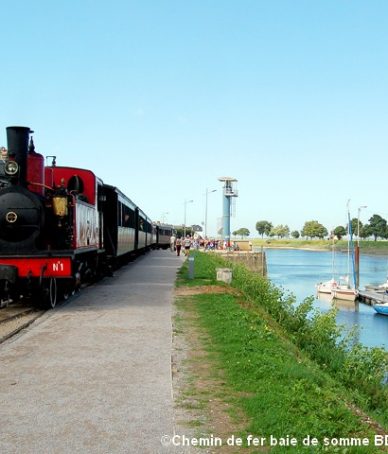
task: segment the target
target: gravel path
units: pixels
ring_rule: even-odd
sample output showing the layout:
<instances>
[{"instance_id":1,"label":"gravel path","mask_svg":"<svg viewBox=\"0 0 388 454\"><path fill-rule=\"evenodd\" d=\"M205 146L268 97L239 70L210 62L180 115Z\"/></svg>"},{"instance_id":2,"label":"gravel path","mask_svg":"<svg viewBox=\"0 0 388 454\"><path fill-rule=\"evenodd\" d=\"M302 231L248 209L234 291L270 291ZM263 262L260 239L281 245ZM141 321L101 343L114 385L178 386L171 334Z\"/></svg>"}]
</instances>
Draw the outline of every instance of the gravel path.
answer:
<instances>
[{"instance_id":1,"label":"gravel path","mask_svg":"<svg viewBox=\"0 0 388 454\"><path fill-rule=\"evenodd\" d=\"M161 441L162 435L173 436L175 426L171 374L171 319L173 288L177 270L184 260L168 251L153 251L118 271L116 275L86 289L64 306L48 312L21 333L0 345L0 453L124 453L149 454L180 452L169 445L163 448Z\"/></svg>"}]
</instances>

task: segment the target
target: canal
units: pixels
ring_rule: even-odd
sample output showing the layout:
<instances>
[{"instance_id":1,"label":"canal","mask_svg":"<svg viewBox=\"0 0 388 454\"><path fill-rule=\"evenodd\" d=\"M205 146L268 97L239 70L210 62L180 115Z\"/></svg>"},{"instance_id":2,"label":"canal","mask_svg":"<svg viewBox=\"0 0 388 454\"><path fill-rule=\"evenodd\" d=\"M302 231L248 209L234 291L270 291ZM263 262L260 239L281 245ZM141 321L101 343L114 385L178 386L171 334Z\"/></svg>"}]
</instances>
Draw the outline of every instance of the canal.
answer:
<instances>
[{"instance_id":1,"label":"canal","mask_svg":"<svg viewBox=\"0 0 388 454\"><path fill-rule=\"evenodd\" d=\"M328 298L322 299L317 298L315 287L317 283L331 279L334 271L336 277L347 274L347 255L339 252L335 254L335 265L333 271L333 256L331 252L321 251L312 251L297 249L275 249L267 248L266 253L268 277L273 283L294 294L299 303L309 296L315 296L314 306L323 311L327 311L332 307L332 303ZM338 309L337 320L338 324L343 325L347 330L357 325L357 331L360 342L369 347L376 346L383 347L388 350L388 316L377 314L372 307L362 303L345 302L337 300L335 304ZM361 255L360 262L360 289L367 284L382 284L387 280L388 266L388 257Z\"/></svg>"}]
</instances>

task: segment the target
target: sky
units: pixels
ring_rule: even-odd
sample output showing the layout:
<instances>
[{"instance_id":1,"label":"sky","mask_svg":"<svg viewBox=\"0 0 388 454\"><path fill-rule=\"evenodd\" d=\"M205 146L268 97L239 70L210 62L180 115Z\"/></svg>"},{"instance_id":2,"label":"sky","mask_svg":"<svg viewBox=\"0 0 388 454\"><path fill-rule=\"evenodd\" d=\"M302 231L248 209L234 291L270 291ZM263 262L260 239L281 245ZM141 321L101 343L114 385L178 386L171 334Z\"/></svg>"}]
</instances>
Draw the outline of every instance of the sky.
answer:
<instances>
[{"instance_id":1,"label":"sky","mask_svg":"<svg viewBox=\"0 0 388 454\"><path fill-rule=\"evenodd\" d=\"M386 188L388 161L388 3L384 0L316 0L184 0L68 0L64 2L20 0L2 3L0 101L0 145L6 145L6 126L29 126L34 132L35 149L43 155L57 155L57 164L90 169L105 182L116 186L142 208L151 219L176 224L188 223L201 225L204 221L207 192L208 235L213 235L221 225L222 207L222 184L217 178L227 176L237 179L234 215L231 219L231 231L246 227L256 237L255 222L266 219L274 225L287 224L291 230L301 230L306 221L317 220L329 230L346 223L348 199L351 216L366 222L375 212L388 219Z\"/></svg>"}]
</instances>

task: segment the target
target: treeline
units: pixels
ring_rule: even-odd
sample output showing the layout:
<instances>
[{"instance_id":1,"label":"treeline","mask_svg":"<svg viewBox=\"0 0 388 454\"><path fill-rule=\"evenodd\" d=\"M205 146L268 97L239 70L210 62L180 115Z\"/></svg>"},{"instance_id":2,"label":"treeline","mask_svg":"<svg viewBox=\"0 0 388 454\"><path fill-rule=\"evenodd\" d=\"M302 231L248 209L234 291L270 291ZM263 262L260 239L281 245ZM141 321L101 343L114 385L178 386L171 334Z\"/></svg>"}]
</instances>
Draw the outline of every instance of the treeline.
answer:
<instances>
[{"instance_id":1,"label":"treeline","mask_svg":"<svg viewBox=\"0 0 388 454\"><path fill-rule=\"evenodd\" d=\"M282 224L275 226L270 222L266 220L256 221L256 230L261 237L265 236L270 237L286 238L291 236L296 239L300 237L311 238L309 239L317 238L322 239L329 237L335 236L339 239L347 235L348 225L343 226L339 225L330 231L322 224L316 220L306 221L303 227L300 231L290 231L289 226ZM373 237L375 241L379 238L384 239L388 239L388 229L387 220L375 213L368 221L369 222L364 224L357 218L351 219L350 228L350 232L351 236L356 235L363 239ZM249 236L249 229L240 229L232 233L238 235L242 235L242 231L248 231L248 234L243 236Z\"/></svg>"}]
</instances>

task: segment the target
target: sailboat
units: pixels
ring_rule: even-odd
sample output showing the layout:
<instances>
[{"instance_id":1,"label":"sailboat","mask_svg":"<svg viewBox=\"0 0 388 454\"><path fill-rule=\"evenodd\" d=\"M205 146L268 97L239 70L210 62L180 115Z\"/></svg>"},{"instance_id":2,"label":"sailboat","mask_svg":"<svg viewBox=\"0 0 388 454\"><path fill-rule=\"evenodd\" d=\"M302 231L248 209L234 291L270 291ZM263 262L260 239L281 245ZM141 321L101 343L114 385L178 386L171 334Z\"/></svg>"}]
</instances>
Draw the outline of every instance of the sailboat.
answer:
<instances>
[{"instance_id":1,"label":"sailboat","mask_svg":"<svg viewBox=\"0 0 388 454\"><path fill-rule=\"evenodd\" d=\"M355 287L355 282L354 263L354 252L353 243L351 239L351 223L349 209L348 211L348 226L347 259L347 274L340 278L338 285L334 287L331 292L333 298L338 299L349 301L355 301L357 297L358 293ZM350 260L352 257L353 271L353 277L354 285L351 287L350 280Z\"/></svg>"},{"instance_id":2,"label":"sailboat","mask_svg":"<svg viewBox=\"0 0 388 454\"><path fill-rule=\"evenodd\" d=\"M328 281L322 282L316 284L316 288L318 293L331 294L333 289L334 289L338 286L338 282L333 278Z\"/></svg>"},{"instance_id":3,"label":"sailboat","mask_svg":"<svg viewBox=\"0 0 388 454\"><path fill-rule=\"evenodd\" d=\"M331 293L333 297L333 298L338 299L349 301L355 301L358 294L358 293L354 286L353 288L350 284L348 274L340 279L339 283L337 287L333 288Z\"/></svg>"},{"instance_id":4,"label":"sailboat","mask_svg":"<svg viewBox=\"0 0 388 454\"><path fill-rule=\"evenodd\" d=\"M332 277L330 280L316 284L316 288L318 293L323 294L331 294L333 289L334 289L338 286L338 282L337 281L334 277L335 257L335 242L334 237L333 235L332 254Z\"/></svg>"}]
</instances>

